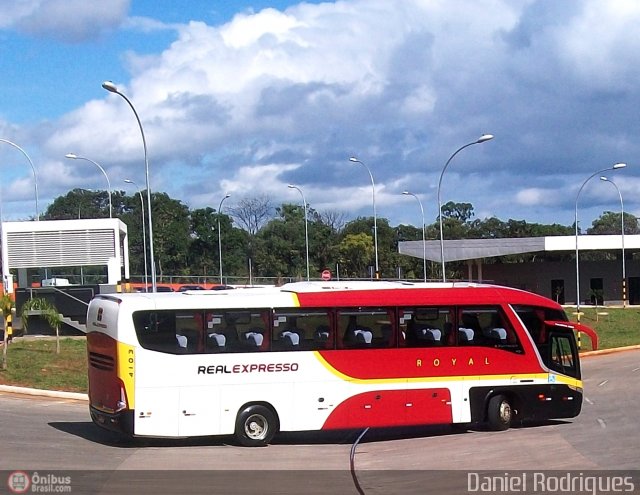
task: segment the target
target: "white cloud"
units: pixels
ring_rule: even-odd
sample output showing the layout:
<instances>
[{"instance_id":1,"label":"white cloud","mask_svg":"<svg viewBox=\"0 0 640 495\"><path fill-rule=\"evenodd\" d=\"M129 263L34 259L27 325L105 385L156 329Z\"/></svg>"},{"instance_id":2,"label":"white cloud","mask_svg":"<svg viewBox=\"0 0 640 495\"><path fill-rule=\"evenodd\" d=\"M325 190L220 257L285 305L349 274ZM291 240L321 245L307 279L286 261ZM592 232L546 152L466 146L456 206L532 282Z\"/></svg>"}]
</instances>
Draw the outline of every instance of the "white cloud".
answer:
<instances>
[{"instance_id":1,"label":"white cloud","mask_svg":"<svg viewBox=\"0 0 640 495\"><path fill-rule=\"evenodd\" d=\"M640 37L633 28L640 20L640 8L631 1L552 2L488 0L482 2L415 0L392 3L382 0L356 0L293 6L281 12L274 9L239 14L221 27L197 21L179 26L148 18L129 18L124 27L146 32L175 28L177 38L158 53L123 52L132 79L115 82L134 104L145 130L153 174L152 184L195 206L216 205L223 193L269 193L277 200L288 197L287 183L300 184L313 207L343 210L353 214L370 215L367 176L347 167L347 157L355 154L371 167L376 180L379 214L392 219L413 206L399 195L406 188L424 198L426 219L434 219L433 200L440 170L453 151L487 131L496 135L495 141L460 152L447 173L444 199L472 203L476 211L507 218L571 221L574 183L607 163L632 160L639 152L636 137L640 127L635 111L640 101L636 72L640 66ZM130 108L119 96L103 94L48 127L42 153L59 156L71 150L105 163L110 173L121 175L128 165L139 175L142 156L140 132ZM88 3L70 23L93 18L100 28L119 25L129 2L116 3L116 14L98 20L101 11ZM12 9L3 22L29 22L33 29L46 29L36 21L43 15ZM52 18L62 13L62 2L51 2ZM125 177L112 177L115 184Z\"/></svg>"},{"instance_id":2,"label":"white cloud","mask_svg":"<svg viewBox=\"0 0 640 495\"><path fill-rule=\"evenodd\" d=\"M78 42L100 36L106 30L112 30L121 24L126 17L131 0L111 0L107 2L100 1L96 2L83 0L23 0L19 1L11 0L0 0L0 28L15 28L25 33L35 36L71 42Z\"/></svg>"}]
</instances>

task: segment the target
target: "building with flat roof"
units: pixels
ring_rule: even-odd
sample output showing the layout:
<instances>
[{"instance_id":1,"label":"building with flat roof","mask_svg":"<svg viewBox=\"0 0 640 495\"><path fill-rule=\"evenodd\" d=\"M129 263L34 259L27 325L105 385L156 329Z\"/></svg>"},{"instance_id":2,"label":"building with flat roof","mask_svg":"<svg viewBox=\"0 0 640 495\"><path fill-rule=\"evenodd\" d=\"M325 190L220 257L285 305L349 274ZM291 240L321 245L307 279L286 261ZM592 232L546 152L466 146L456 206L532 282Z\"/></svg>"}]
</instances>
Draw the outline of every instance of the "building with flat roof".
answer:
<instances>
[{"instance_id":1,"label":"building with flat roof","mask_svg":"<svg viewBox=\"0 0 640 495\"><path fill-rule=\"evenodd\" d=\"M119 282L129 278L129 256L127 226L120 219L89 219L42 221L2 222L2 271L6 288L12 291L14 279L18 281L18 287L30 287L35 281L39 285L46 279L45 285L68 283L61 269L76 267L103 267L103 283L114 286ZM42 276L43 269L48 276ZM36 281L34 277L43 278Z\"/></svg>"},{"instance_id":2,"label":"building with flat roof","mask_svg":"<svg viewBox=\"0 0 640 495\"><path fill-rule=\"evenodd\" d=\"M524 289L544 295L561 303L576 303L576 236L550 236L546 237L444 240L444 262L467 261L467 281L485 281ZM581 303L593 303L597 297L610 304L623 303L622 257L623 235L579 235L577 239L578 253L598 251L617 252L617 261L579 261ZM627 299L630 304L640 304L640 262L632 259L632 255L640 250L640 235L624 235L624 243ZM524 253L540 253L535 262L515 263L485 262L489 258ZM423 241L402 241L398 246L399 253L423 259ZM441 263L440 240L429 240L425 244L427 260ZM549 261L545 254L562 252L573 254L572 261Z\"/></svg>"}]
</instances>

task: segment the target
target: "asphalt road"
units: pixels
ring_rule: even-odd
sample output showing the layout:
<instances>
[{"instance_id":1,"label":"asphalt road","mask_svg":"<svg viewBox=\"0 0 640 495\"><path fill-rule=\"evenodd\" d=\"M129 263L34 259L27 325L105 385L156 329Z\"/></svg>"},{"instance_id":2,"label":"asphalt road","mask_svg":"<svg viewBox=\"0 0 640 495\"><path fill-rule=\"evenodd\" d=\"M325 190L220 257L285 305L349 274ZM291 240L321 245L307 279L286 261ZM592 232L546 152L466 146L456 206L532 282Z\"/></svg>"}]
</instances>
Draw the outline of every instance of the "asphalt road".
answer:
<instances>
[{"instance_id":1,"label":"asphalt road","mask_svg":"<svg viewBox=\"0 0 640 495\"><path fill-rule=\"evenodd\" d=\"M468 473L497 469L502 475L525 470L571 472L599 470L635 470L635 488L640 494L640 434L640 350L583 358L585 398L581 415L574 419L513 428L504 432L436 427L368 431L354 450L353 468L350 472L350 455L353 443L361 432L282 434L272 445L262 448L244 448L233 445L231 438L203 438L182 440L148 439L123 440L91 424L87 402L66 399L35 397L0 393L0 471L0 494L7 490L3 477L18 469L33 474L71 472L75 481L73 493L325 493L358 493L358 483L361 493L457 493L470 482Z\"/></svg>"}]
</instances>

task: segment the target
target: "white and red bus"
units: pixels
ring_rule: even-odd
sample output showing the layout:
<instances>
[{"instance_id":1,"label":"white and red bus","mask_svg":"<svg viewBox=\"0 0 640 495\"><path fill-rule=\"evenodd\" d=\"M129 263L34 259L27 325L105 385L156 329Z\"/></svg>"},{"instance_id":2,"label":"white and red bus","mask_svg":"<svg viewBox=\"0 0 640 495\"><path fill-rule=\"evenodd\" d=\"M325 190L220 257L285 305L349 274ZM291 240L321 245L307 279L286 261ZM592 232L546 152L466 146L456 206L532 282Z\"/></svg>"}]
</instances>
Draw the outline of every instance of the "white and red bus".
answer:
<instances>
[{"instance_id":1,"label":"white and red bus","mask_svg":"<svg viewBox=\"0 0 640 495\"><path fill-rule=\"evenodd\" d=\"M547 298L520 290L492 285L449 283L420 284L375 281L369 282L300 282L277 287L212 291L99 295L89 303L87 325L90 413L96 425L137 436L178 437L234 434L243 446L267 445L277 432L456 423L487 422L493 429L507 429L514 421L576 417L582 406L582 381L574 331L586 332L597 348L597 335L587 327L569 321L561 306Z\"/></svg>"}]
</instances>

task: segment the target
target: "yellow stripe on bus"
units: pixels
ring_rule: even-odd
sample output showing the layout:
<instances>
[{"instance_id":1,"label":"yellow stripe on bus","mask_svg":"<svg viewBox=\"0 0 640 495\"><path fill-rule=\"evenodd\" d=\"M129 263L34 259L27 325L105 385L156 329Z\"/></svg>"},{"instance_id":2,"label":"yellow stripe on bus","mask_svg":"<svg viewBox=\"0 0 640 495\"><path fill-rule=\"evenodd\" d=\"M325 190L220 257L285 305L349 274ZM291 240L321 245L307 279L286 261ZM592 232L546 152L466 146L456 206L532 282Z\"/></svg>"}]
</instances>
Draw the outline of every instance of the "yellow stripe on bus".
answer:
<instances>
[{"instance_id":1,"label":"yellow stripe on bus","mask_svg":"<svg viewBox=\"0 0 640 495\"><path fill-rule=\"evenodd\" d=\"M522 384L522 380L540 380L535 384L540 384L540 381L551 383L549 379L551 373L511 374L480 375L434 376L378 379L374 378L370 379L360 379L349 376L339 371L326 361L319 351L314 351L315 357L323 366L328 371L336 377L344 381L360 384L378 384L401 383L414 383L445 382L469 380L478 381L504 380L513 385ZM556 383L562 383L578 389L582 389L582 381L572 378L553 374ZM511 380L518 380L512 383Z\"/></svg>"},{"instance_id":2,"label":"yellow stripe on bus","mask_svg":"<svg viewBox=\"0 0 640 495\"><path fill-rule=\"evenodd\" d=\"M130 345L119 342L117 344L117 360L118 366L117 373L124 385L128 401L128 405L130 409L134 409L135 405L134 380L135 372L135 348Z\"/></svg>"}]
</instances>

